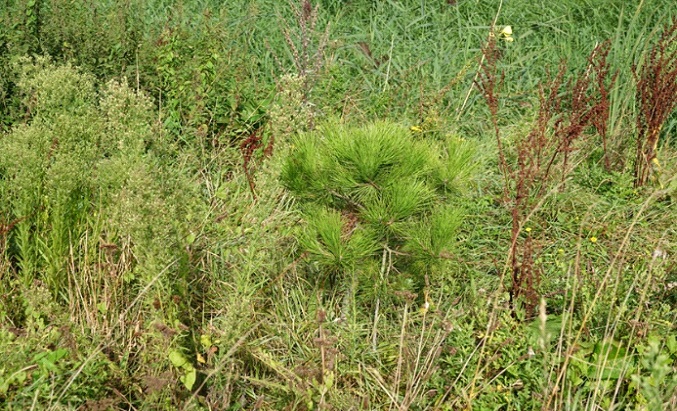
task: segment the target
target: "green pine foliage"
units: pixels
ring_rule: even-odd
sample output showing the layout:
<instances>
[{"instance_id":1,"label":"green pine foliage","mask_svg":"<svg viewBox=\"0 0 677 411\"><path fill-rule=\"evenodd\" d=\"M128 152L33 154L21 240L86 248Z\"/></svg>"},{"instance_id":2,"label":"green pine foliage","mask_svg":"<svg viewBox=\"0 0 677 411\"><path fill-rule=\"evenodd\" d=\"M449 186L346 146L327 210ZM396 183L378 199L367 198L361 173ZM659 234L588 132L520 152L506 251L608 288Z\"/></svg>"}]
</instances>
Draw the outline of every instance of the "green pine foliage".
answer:
<instances>
[{"instance_id":1,"label":"green pine foliage","mask_svg":"<svg viewBox=\"0 0 677 411\"><path fill-rule=\"evenodd\" d=\"M364 127L351 127L328 123L313 132L300 135L294 140L291 154L282 171L282 180L299 201L308 225L301 244L321 276L343 274L359 271L361 265L370 265L373 260L380 261L384 251L395 254L394 262L383 263L382 270L397 269L396 279L410 278L409 284L423 285L426 274L432 274L437 262L450 255L462 219L461 198L447 187L459 188L468 182L472 166L473 148L452 137L441 143L424 141L415 137L410 130L400 125L386 122L378 122Z\"/></svg>"},{"instance_id":2,"label":"green pine foliage","mask_svg":"<svg viewBox=\"0 0 677 411\"><path fill-rule=\"evenodd\" d=\"M310 207L307 211L307 226L301 238L301 247L308 252L319 271L331 274L338 274L355 269L364 259L372 257L377 251L379 246L376 234L367 230L358 230L346 234L346 222L339 211L320 207Z\"/></svg>"}]
</instances>

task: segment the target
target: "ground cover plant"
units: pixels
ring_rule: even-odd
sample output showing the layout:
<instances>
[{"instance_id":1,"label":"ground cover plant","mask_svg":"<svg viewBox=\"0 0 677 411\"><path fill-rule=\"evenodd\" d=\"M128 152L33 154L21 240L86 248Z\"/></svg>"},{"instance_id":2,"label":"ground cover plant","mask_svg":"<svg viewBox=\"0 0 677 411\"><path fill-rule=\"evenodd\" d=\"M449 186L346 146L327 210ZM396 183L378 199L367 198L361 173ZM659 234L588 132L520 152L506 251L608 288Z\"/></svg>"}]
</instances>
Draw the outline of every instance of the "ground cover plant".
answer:
<instances>
[{"instance_id":1,"label":"ground cover plant","mask_svg":"<svg viewBox=\"0 0 677 411\"><path fill-rule=\"evenodd\" d=\"M677 409L677 210L677 110L677 16L671 1L486 1L255 0L230 2L6 0L0 3L0 408L11 410L514 410Z\"/></svg>"}]
</instances>

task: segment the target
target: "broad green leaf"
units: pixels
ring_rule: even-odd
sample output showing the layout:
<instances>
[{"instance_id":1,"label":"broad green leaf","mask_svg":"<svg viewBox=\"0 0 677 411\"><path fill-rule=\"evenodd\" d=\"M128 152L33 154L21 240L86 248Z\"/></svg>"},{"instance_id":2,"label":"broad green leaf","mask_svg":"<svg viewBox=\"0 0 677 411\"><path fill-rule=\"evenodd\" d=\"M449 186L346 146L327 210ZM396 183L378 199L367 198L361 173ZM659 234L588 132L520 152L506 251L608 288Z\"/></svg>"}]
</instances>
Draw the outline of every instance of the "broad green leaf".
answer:
<instances>
[{"instance_id":1,"label":"broad green leaf","mask_svg":"<svg viewBox=\"0 0 677 411\"><path fill-rule=\"evenodd\" d=\"M171 350L168 356L169 359L175 367L180 368L184 367L188 362L188 360L180 351L176 350Z\"/></svg>"},{"instance_id":2,"label":"broad green leaf","mask_svg":"<svg viewBox=\"0 0 677 411\"><path fill-rule=\"evenodd\" d=\"M188 390L192 390L193 387L195 383L197 375L197 371L193 368L192 369L187 371L184 375L180 377L180 380Z\"/></svg>"}]
</instances>

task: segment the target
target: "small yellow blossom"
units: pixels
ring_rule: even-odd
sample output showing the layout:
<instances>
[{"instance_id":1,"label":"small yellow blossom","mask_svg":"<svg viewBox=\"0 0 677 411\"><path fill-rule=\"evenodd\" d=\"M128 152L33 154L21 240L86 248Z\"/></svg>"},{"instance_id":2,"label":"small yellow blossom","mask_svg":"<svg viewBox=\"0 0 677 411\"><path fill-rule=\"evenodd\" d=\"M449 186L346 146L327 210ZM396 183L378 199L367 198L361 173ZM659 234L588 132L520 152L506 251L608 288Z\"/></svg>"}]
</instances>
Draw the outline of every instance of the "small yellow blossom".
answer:
<instances>
[{"instance_id":1,"label":"small yellow blossom","mask_svg":"<svg viewBox=\"0 0 677 411\"><path fill-rule=\"evenodd\" d=\"M198 363L205 364L206 364L206 360L205 360L204 356L199 353L196 354L196 355Z\"/></svg>"},{"instance_id":2,"label":"small yellow blossom","mask_svg":"<svg viewBox=\"0 0 677 411\"><path fill-rule=\"evenodd\" d=\"M416 133L422 133L422 128L418 126L413 126L409 129L413 132Z\"/></svg>"},{"instance_id":3,"label":"small yellow blossom","mask_svg":"<svg viewBox=\"0 0 677 411\"><path fill-rule=\"evenodd\" d=\"M598 239L596 238L598 237L593 236L589 238L590 242L595 243L596 243Z\"/></svg>"},{"instance_id":4,"label":"small yellow blossom","mask_svg":"<svg viewBox=\"0 0 677 411\"><path fill-rule=\"evenodd\" d=\"M513 42L515 40L512 36L513 32L511 26L507 25L500 31L500 35L505 41L509 42Z\"/></svg>"},{"instance_id":5,"label":"small yellow blossom","mask_svg":"<svg viewBox=\"0 0 677 411\"><path fill-rule=\"evenodd\" d=\"M528 234L529 233L532 231L532 228L530 227L526 227L525 230Z\"/></svg>"}]
</instances>

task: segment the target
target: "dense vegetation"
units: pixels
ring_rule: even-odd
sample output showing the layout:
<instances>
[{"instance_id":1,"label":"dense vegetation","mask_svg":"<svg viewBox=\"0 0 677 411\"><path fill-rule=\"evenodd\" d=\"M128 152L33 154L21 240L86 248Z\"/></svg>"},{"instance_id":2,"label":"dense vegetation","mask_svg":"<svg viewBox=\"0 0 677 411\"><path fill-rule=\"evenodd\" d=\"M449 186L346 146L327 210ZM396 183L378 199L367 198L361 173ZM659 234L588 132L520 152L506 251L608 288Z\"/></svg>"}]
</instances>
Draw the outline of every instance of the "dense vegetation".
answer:
<instances>
[{"instance_id":1,"label":"dense vegetation","mask_svg":"<svg viewBox=\"0 0 677 411\"><path fill-rule=\"evenodd\" d=\"M83 2L60 0L4 0L0 2L0 408L11 410L330 410L520 410L677 409L677 137L677 13L672 0L569 0L557 2L482 0L251 0L218 1L142 0Z\"/></svg>"}]
</instances>

